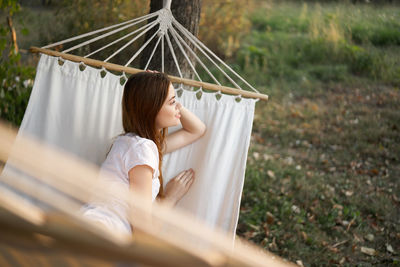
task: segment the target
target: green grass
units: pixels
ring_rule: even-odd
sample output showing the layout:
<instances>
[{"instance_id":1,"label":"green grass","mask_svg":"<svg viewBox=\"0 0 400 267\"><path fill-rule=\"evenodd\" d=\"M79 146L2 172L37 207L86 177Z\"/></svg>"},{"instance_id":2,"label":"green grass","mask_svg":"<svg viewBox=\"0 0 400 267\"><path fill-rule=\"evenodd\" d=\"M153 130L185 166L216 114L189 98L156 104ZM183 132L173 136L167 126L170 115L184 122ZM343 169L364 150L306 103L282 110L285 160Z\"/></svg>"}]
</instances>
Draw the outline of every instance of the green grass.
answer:
<instances>
[{"instance_id":1,"label":"green grass","mask_svg":"<svg viewBox=\"0 0 400 267\"><path fill-rule=\"evenodd\" d=\"M398 178L400 174L400 43L400 6L382 6L330 4L320 5L272 2L272 6L258 9L252 17L253 29L248 35L236 55L237 68L258 88L271 96L269 103L258 102L256 111L237 234L291 261L301 260L305 266L343 265L348 266L383 266L399 264L400 232L400 191ZM362 247L374 248L377 254L371 256L361 252ZM395 250L392 254L387 248L388 244Z\"/></svg>"},{"instance_id":2,"label":"green grass","mask_svg":"<svg viewBox=\"0 0 400 267\"><path fill-rule=\"evenodd\" d=\"M313 82L344 82L354 79L364 78L370 81L377 81L399 87L400 83L400 57L397 51L400 44L400 18L399 7L393 6L381 6L334 4L320 4L274 3L264 8L258 8L250 17L253 26L251 32L244 38L241 47L236 53L235 62L243 69L244 75L258 85L270 87L279 81L289 85L293 83L297 84L309 81Z\"/></svg>"},{"instance_id":3,"label":"green grass","mask_svg":"<svg viewBox=\"0 0 400 267\"><path fill-rule=\"evenodd\" d=\"M294 261L300 259L306 266L328 265L343 261L351 265L362 263L367 264L381 264L393 262L398 258L398 254L393 255L386 250L386 244L399 248L400 231L399 200L400 190L398 180L400 173L399 161L400 149L398 125L400 125L400 94L398 89L380 87L376 85L360 89L334 88L310 99L306 97L285 97L258 104L253 131L253 140L250 150L238 230L238 234L284 257ZM361 253L360 248L364 246L373 248L379 253L373 257ZM266 215L267 211L275 217L274 222L269 224ZM373 234L375 238L373 243L364 238L369 234Z\"/></svg>"}]
</instances>

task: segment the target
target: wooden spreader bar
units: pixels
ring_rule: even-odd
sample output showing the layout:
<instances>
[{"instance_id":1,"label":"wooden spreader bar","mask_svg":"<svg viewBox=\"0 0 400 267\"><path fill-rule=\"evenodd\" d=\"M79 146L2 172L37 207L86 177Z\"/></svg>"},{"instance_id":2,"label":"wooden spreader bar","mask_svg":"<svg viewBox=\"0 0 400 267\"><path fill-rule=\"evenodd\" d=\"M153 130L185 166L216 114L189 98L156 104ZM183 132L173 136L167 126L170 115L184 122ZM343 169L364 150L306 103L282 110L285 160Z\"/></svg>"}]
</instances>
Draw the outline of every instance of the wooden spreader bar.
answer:
<instances>
[{"instance_id":1,"label":"wooden spreader bar","mask_svg":"<svg viewBox=\"0 0 400 267\"><path fill-rule=\"evenodd\" d=\"M40 48L36 47L31 47L29 52L36 53L41 53L46 54L51 56L60 57L64 59L76 62L81 62L87 65L95 67L104 67L105 69L133 74L144 71L136 68L122 66L120 65L87 58L82 57L65 53L58 52L53 50ZM203 82L193 80L169 75L170 80L174 83L179 83L187 85L215 91L220 91L223 93L234 95L240 95L247 98L251 98L263 100L268 101L268 95L258 93L249 91L236 89L231 87L216 85L211 83Z\"/></svg>"}]
</instances>

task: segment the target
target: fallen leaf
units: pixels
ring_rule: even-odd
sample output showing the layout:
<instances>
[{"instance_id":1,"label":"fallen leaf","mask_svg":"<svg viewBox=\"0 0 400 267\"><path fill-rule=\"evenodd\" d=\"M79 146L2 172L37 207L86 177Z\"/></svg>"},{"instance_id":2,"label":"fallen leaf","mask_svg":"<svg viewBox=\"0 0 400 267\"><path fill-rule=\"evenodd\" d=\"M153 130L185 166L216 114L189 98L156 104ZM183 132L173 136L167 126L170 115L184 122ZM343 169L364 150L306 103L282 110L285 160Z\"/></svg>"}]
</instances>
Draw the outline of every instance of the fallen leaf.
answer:
<instances>
[{"instance_id":1,"label":"fallen leaf","mask_svg":"<svg viewBox=\"0 0 400 267\"><path fill-rule=\"evenodd\" d=\"M348 225L346 229L346 231L349 231L350 227L355 223L355 218L353 218Z\"/></svg>"},{"instance_id":2,"label":"fallen leaf","mask_svg":"<svg viewBox=\"0 0 400 267\"><path fill-rule=\"evenodd\" d=\"M304 241L306 241L308 237L307 234L303 231L302 230L301 234Z\"/></svg>"},{"instance_id":3,"label":"fallen leaf","mask_svg":"<svg viewBox=\"0 0 400 267\"><path fill-rule=\"evenodd\" d=\"M259 156L259 153L257 152L253 152L253 155L254 159L258 160Z\"/></svg>"},{"instance_id":4,"label":"fallen leaf","mask_svg":"<svg viewBox=\"0 0 400 267\"><path fill-rule=\"evenodd\" d=\"M372 256L376 255L376 250L372 248L365 247L361 247L361 252L368 255Z\"/></svg>"},{"instance_id":5,"label":"fallen leaf","mask_svg":"<svg viewBox=\"0 0 400 267\"><path fill-rule=\"evenodd\" d=\"M248 226L255 230L256 231L260 231L260 226L258 226L248 223Z\"/></svg>"},{"instance_id":6,"label":"fallen leaf","mask_svg":"<svg viewBox=\"0 0 400 267\"><path fill-rule=\"evenodd\" d=\"M379 170L375 169L373 169L369 171L372 173L370 174L377 175L379 174Z\"/></svg>"},{"instance_id":7,"label":"fallen leaf","mask_svg":"<svg viewBox=\"0 0 400 267\"><path fill-rule=\"evenodd\" d=\"M300 212L300 208L295 205L294 206L293 204L291 208L294 213L299 214Z\"/></svg>"},{"instance_id":8,"label":"fallen leaf","mask_svg":"<svg viewBox=\"0 0 400 267\"><path fill-rule=\"evenodd\" d=\"M355 234L353 234L354 238L354 242L359 243L364 241L362 238Z\"/></svg>"},{"instance_id":9,"label":"fallen leaf","mask_svg":"<svg viewBox=\"0 0 400 267\"><path fill-rule=\"evenodd\" d=\"M374 235L372 234L368 234L365 236L365 240L366 238L367 240L372 242L374 239Z\"/></svg>"},{"instance_id":10,"label":"fallen leaf","mask_svg":"<svg viewBox=\"0 0 400 267\"><path fill-rule=\"evenodd\" d=\"M267 174L270 178L275 178L275 175L273 171L269 170L268 169Z\"/></svg>"},{"instance_id":11,"label":"fallen leaf","mask_svg":"<svg viewBox=\"0 0 400 267\"><path fill-rule=\"evenodd\" d=\"M278 245L277 247L275 236L272 241L273 242L268 245L271 250L276 250L274 251L278 250Z\"/></svg>"},{"instance_id":12,"label":"fallen leaf","mask_svg":"<svg viewBox=\"0 0 400 267\"><path fill-rule=\"evenodd\" d=\"M334 204L333 207L333 209L336 209L343 210L343 206L339 204Z\"/></svg>"},{"instance_id":13,"label":"fallen leaf","mask_svg":"<svg viewBox=\"0 0 400 267\"><path fill-rule=\"evenodd\" d=\"M316 112L320 109L319 108L318 105L314 104L312 104L311 107L312 110Z\"/></svg>"},{"instance_id":14,"label":"fallen leaf","mask_svg":"<svg viewBox=\"0 0 400 267\"><path fill-rule=\"evenodd\" d=\"M275 219L274 215L269 212L266 213L267 224L271 225L272 224L274 223Z\"/></svg>"},{"instance_id":15,"label":"fallen leaf","mask_svg":"<svg viewBox=\"0 0 400 267\"><path fill-rule=\"evenodd\" d=\"M267 154L263 154L263 157L265 161L273 160L274 159L273 156Z\"/></svg>"},{"instance_id":16,"label":"fallen leaf","mask_svg":"<svg viewBox=\"0 0 400 267\"><path fill-rule=\"evenodd\" d=\"M245 238L245 239L249 240L249 239L254 237L259 233L255 231L249 231L247 232L246 232L243 234Z\"/></svg>"},{"instance_id":17,"label":"fallen leaf","mask_svg":"<svg viewBox=\"0 0 400 267\"><path fill-rule=\"evenodd\" d=\"M266 246L268 243L268 238L264 238L261 243L262 246Z\"/></svg>"},{"instance_id":18,"label":"fallen leaf","mask_svg":"<svg viewBox=\"0 0 400 267\"><path fill-rule=\"evenodd\" d=\"M394 251L391 245L390 244L386 244L386 247L387 251L393 254L394 252Z\"/></svg>"},{"instance_id":19,"label":"fallen leaf","mask_svg":"<svg viewBox=\"0 0 400 267\"><path fill-rule=\"evenodd\" d=\"M345 191L345 195L348 197L352 196L353 195L353 191Z\"/></svg>"},{"instance_id":20,"label":"fallen leaf","mask_svg":"<svg viewBox=\"0 0 400 267\"><path fill-rule=\"evenodd\" d=\"M338 248L334 247L328 247L329 250L334 253L338 253Z\"/></svg>"},{"instance_id":21,"label":"fallen leaf","mask_svg":"<svg viewBox=\"0 0 400 267\"><path fill-rule=\"evenodd\" d=\"M256 140L256 142L263 144L265 143L265 141L260 135L256 134L253 135L255 140Z\"/></svg>"},{"instance_id":22,"label":"fallen leaf","mask_svg":"<svg viewBox=\"0 0 400 267\"><path fill-rule=\"evenodd\" d=\"M304 117L302 113L300 111L295 110L293 111L292 111L291 115L293 118L300 117L298 118L303 118Z\"/></svg>"},{"instance_id":23,"label":"fallen leaf","mask_svg":"<svg viewBox=\"0 0 400 267\"><path fill-rule=\"evenodd\" d=\"M347 220L343 220L342 222L341 220L341 224L346 227L347 225L348 227L349 223Z\"/></svg>"}]
</instances>

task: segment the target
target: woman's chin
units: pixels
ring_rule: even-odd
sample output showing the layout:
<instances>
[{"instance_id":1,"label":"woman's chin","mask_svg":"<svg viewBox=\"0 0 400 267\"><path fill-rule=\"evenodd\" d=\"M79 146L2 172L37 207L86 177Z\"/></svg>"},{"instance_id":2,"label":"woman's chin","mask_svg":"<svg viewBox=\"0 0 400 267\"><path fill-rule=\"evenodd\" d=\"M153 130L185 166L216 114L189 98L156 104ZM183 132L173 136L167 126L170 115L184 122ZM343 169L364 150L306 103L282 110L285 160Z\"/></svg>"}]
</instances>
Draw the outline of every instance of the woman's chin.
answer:
<instances>
[{"instance_id":1,"label":"woman's chin","mask_svg":"<svg viewBox=\"0 0 400 267\"><path fill-rule=\"evenodd\" d=\"M177 120L172 123L171 123L166 127L165 128L173 127L178 126L182 123L180 121L178 118Z\"/></svg>"}]
</instances>

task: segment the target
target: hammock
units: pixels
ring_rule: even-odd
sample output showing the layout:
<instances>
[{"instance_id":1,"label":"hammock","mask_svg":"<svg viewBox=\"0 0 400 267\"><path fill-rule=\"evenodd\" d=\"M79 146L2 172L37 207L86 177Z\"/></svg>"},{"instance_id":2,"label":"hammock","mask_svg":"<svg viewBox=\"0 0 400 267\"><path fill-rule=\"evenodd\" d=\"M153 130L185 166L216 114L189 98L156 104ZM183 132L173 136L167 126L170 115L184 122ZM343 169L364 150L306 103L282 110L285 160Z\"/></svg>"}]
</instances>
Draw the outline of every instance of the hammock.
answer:
<instances>
[{"instance_id":1,"label":"hammock","mask_svg":"<svg viewBox=\"0 0 400 267\"><path fill-rule=\"evenodd\" d=\"M121 116L121 101L123 86L127 74L142 71L129 66L152 40L158 36L150 57L145 68L146 70L158 48L164 56L164 49L169 48L180 77L169 76L177 86L178 101L200 118L207 125L207 132L199 141L165 156L163 165L164 185L183 169L193 168L196 173L196 179L189 191L177 205L177 209L183 210L212 228L224 230L234 240L239 213L239 209L254 113L255 104L258 99L267 100L268 96L261 94L174 19L170 10L171 1L166 1L164 8L151 14L40 48L32 48L31 51L41 53L34 85L19 133L30 135L48 144L78 156L83 159L98 165L103 162L114 137L122 133ZM156 26L160 27L136 52L123 66L109 63L112 58ZM72 51L134 26L135 30L82 57L68 54ZM129 37L134 37L103 61L88 58L102 50L118 43ZM195 80L184 79L175 54L179 52L183 53L195 76ZM80 40L91 36L96 36L61 52L54 51L49 48ZM234 88L222 85L206 65L210 65L222 75ZM204 82L199 74L199 67L215 84ZM184 37L196 47L200 55L196 54L184 41ZM196 63L189 61L188 52L195 57ZM10 169L6 163L3 173L7 175ZM157 19L140 27L143 23L152 18ZM109 71L120 71L122 75L115 75ZM164 71L164 61L162 56L161 71ZM255 92L243 90L243 86ZM175 52L173 44L180 49ZM179 129L175 127L168 132ZM188 86L190 90L183 89ZM212 93L208 90L217 91Z\"/></svg>"}]
</instances>

